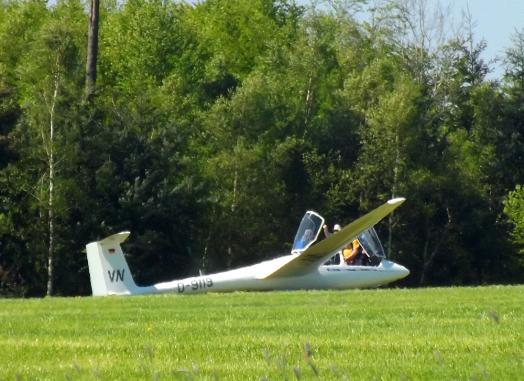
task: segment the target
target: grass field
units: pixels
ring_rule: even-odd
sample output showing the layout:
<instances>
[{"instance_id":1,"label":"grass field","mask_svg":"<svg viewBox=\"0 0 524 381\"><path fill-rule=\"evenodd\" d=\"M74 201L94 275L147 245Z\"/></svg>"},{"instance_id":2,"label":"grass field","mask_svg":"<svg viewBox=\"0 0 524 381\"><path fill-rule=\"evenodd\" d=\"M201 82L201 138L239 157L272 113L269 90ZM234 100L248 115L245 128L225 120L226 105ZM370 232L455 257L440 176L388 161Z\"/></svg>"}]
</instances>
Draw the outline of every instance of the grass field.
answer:
<instances>
[{"instance_id":1,"label":"grass field","mask_svg":"<svg viewBox=\"0 0 524 381\"><path fill-rule=\"evenodd\" d=\"M332 291L216 294L189 296L168 295L143 297L61 298L22 300L0 300L0 380L332 380L524 380L524 286L502 287Z\"/></svg>"}]
</instances>

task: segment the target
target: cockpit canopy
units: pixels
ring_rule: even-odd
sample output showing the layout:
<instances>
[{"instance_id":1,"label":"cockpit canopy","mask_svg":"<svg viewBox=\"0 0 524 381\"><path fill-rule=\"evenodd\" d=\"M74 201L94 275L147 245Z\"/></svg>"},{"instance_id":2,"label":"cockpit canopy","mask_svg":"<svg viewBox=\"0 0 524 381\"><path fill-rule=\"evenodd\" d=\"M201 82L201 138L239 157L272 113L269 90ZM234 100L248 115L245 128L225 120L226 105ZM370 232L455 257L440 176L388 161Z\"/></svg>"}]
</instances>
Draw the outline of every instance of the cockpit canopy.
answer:
<instances>
[{"instance_id":1,"label":"cockpit canopy","mask_svg":"<svg viewBox=\"0 0 524 381\"><path fill-rule=\"evenodd\" d=\"M386 257L383 247L379 238L373 226L361 233L358 237L359 242L363 248L369 255L378 257L382 259Z\"/></svg>"},{"instance_id":2,"label":"cockpit canopy","mask_svg":"<svg viewBox=\"0 0 524 381\"><path fill-rule=\"evenodd\" d=\"M295 237L292 249L292 254L298 254L304 251L317 241L325 221L324 218L314 211L307 211L302 219ZM375 256L381 259L386 258L383 246L373 226L358 235L357 239L362 247L369 256Z\"/></svg>"},{"instance_id":3,"label":"cockpit canopy","mask_svg":"<svg viewBox=\"0 0 524 381\"><path fill-rule=\"evenodd\" d=\"M324 218L315 212L311 211L307 211L302 219L297 232L295 238L292 249L292 253L296 254L300 253L304 251L314 243L317 239L324 224Z\"/></svg>"}]
</instances>

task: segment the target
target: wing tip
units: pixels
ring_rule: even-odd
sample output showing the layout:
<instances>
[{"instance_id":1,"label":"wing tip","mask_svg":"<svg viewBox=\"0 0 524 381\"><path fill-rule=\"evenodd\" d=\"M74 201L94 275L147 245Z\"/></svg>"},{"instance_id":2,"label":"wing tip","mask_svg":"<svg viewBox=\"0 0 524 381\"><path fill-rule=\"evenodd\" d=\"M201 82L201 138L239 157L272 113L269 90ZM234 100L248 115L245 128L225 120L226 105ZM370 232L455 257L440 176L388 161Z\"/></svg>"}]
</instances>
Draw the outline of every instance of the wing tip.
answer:
<instances>
[{"instance_id":1,"label":"wing tip","mask_svg":"<svg viewBox=\"0 0 524 381\"><path fill-rule=\"evenodd\" d=\"M406 199L403 197L396 197L398 198L394 198L387 201L388 204L393 205L399 205L403 203Z\"/></svg>"}]
</instances>

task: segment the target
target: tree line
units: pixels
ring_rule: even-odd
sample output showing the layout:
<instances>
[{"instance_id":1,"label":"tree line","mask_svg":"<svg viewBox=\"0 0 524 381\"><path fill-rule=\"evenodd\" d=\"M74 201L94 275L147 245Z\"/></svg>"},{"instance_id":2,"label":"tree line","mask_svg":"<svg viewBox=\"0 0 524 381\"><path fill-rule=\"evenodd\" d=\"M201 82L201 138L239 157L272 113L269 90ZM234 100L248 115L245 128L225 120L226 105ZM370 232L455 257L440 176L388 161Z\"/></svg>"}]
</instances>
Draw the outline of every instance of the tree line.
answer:
<instances>
[{"instance_id":1,"label":"tree line","mask_svg":"<svg viewBox=\"0 0 524 381\"><path fill-rule=\"evenodd\" d=\"M79 0L0 0L0 296L87 295L91 293L84 244L122 230L131 230L131 240L124 246L138 284L166 280L200 271L211 272L251 263L287 252L302 214L312 208L332 223L346 224L390 198L405 195L407 203L377 227L390 257L412 270L404 285L446 285L523 282L524 230L524 69L524 31L516 31L503 57L504 77L496 80L486 77L494 66L482 58L486 43L476 40L469 15L451 29L446 23L445 10L421 0L374 2L351 0L304 4L289 0L210 0L194 3L169 0L101 1L96 84L85 97L89 5Z\"/></svg>"}]
</instances>

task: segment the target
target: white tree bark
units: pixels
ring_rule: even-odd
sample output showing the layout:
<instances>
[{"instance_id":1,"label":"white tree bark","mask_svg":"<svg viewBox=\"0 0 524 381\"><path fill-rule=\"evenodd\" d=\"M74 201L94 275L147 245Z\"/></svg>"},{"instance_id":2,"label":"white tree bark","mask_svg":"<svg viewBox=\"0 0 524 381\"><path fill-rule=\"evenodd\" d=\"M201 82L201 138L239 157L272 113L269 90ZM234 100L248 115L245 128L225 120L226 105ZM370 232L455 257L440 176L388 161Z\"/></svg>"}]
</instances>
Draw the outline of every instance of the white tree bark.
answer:
<instances>
[{"instance_id":1,"label":"white tree bark","mask_svg":"<svg viewBox=\"0 0 524 381\"><path fill-rule=\"evenodd\" d=\"M55 109L57 101L60 82L60 75L59 66L60 58L58 54L57 56L53 83L54 88L49 110L50 117L49 122L49 137L47 145L48 167L49 180L48 187L48 247L47 270L48 279L47 280L47 288L46 295L50 297L53 293L54 263L55 225L54 227L54 195L55 165L54 143L55 135Z\"/></svg>"}]
</instances>

